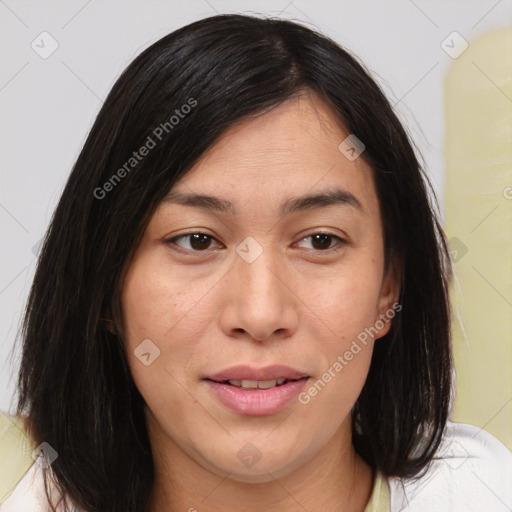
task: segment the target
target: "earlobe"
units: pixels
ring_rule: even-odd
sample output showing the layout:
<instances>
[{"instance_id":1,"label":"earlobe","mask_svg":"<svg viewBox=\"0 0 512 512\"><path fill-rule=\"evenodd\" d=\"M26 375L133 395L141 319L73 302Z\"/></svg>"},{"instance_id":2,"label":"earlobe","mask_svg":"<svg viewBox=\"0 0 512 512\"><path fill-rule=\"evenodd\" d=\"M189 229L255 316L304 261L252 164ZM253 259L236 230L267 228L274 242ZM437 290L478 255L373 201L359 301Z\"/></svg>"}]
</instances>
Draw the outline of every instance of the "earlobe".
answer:
<instances>
[{"instance_id":1,"label":"earlobe","mask_svg":"<svg viewBox=\"0 0 512 512\"><path fill-rule=\"evenodd\" d=\"M105 319L107 320L104 320L108 331L115 335L117 335L117 331L114 322L111 320Z\"/></svg>"},{"instance_id":2,"label":"earlobe","mask_svg":"<svg viewBox=\"0 0 512 512\"><path fill-rule=\"evenodd\" d=\"M396 312L401 309L401 305L399 305L398 301L393 301L386 301L386 306L379 310L379 314L376 320L375 327L379 330L377 337L376 335L376 340L383 337L388 334L392 326L393 319L396 315Z\"/></svg>"}]
</instances>

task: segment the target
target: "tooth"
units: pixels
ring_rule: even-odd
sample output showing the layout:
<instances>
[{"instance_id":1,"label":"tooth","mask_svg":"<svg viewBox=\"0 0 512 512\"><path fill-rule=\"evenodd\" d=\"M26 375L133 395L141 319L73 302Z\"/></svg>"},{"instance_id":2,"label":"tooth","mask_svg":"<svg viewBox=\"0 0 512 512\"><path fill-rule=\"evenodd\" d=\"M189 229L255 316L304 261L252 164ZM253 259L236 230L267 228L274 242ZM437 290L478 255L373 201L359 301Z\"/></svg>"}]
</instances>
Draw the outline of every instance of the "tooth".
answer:
<instances>
[{"instance_id":1,"label":"tooth","mask_svg":"<svg viewBox=\"0 0 512 512\"><path fill-rule=\"evenodd\" d=\"M276 385L276 381L274 378L273 380L261 381L258 382L258 388L263 389L268 389L273 387Z\"/></svg>"},{"instance_id":2,"label":"tooth","mask_svg":"<svg viewBox=\"0 0 512 512\"><path fill-rule=\"evenodd\" d=\"M227 382L232 385L237 387L241 387L247 389L269 389L278 385L282 385L286 380L284 377L279 379L274 379L265 381L245 380L241 380L231 379Z\"/></svg>"},{"instance_id":3,"label":"tooth","mask_svg":"<svg viewBox=\"0 0 512 512\"><path fill-rule=\"evenodd\" d=\"M258 386L258 382L254 380L242 380L241 383L241 387L244 388L257 388Z\"/></svg>"}]
</instances>

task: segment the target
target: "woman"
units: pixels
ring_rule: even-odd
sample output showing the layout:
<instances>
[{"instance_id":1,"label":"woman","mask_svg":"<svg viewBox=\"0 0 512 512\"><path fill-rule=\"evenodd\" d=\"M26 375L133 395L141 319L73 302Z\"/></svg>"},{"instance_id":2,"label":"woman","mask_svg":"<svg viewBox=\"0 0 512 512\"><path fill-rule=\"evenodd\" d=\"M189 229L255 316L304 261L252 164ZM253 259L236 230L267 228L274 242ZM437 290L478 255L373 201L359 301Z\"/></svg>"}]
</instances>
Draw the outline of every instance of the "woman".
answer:
<instances>
[{"instance_id":1,"label":"woman","mask_svg":"<svg viewBox=\"0 0 512 512\"><path fill-rule=\"evenodd\" d=\"M510 453L490 435L475 428L448 422L452 370L448 293L450 265L442 230L428 195L430 189L405 132L379 87L355 59L328 38L292 22L223 14L195 22L164 37L140 54L122 74L104 103L71 174L45 238L25 316L16 431L21 453L36 460L2 506L16 508L25 492L33 493L31 510L44 510L51 501L55 510L127 512L160 511L431 510L493 510L486 485L505 503L510 499L503 470L511 468Z\"/></svg>"}]
</instances>

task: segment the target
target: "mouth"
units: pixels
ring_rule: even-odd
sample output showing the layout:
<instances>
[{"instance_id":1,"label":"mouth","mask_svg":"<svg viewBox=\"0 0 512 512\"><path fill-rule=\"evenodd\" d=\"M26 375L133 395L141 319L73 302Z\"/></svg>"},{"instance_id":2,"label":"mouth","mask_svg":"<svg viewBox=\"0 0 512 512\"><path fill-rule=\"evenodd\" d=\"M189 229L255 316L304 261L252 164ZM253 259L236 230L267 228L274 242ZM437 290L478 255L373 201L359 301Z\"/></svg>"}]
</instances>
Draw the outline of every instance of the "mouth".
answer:
<instances>
[{"instance_id":1,"label":"mouth","mask_svg":"<svg viewBox=\"0 0 512 512\"><path fill-rule=\"evenodd\" d=\"M257 368L250 365L239 365L231 367L217 373L204 376L206 380L210 380L219 383L226 383L234 386L251 389L259 388L266 389L277 386L282 385L288 381L295 381L309 376L306 372L281 364L276 364L265 367Z\"/></svg>"},{"instance_id":2,"label":"mouth","mask_svg":"<svg viewBox=\"0 0 512 512\"><path fill-rule=\"evenodd\" d=\"M311 376L304 372L282 365L274 365L259 369L246 365L240 365L203 378L213 396L224 406L237 414L245 416L262 416L275 414L291 404L304 387Z\"/></svg>"},{"instance_id":3,"label":"mouth","mask_svg":"<svg viewBox=\"0 0 512 512\"><path fill-rule=\"evenodd\" d=\"M243 390L250 390L259 389L264 390L284 386L291 382L295 382L309 378L306 376L301 378L295 379L282 378L266 380L245 380L236 379L216 380L207 378L206 380L220 384L230 385Z\"/></svg>"}]
</instances>

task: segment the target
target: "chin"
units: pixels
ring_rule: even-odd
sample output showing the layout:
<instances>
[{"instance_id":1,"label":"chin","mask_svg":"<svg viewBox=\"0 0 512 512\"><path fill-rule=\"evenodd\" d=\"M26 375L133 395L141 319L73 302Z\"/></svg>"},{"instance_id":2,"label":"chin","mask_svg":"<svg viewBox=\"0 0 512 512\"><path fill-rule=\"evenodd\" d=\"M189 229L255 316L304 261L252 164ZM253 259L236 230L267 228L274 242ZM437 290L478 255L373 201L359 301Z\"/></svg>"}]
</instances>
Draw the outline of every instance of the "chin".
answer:
<instances>
[{"instance_id":1,"label":"chin","mask_svg":"<svg viewBox=\"0 0 512 512\"><path fill-rule=\"evenodd\" d=\"M272 466L267 468L261 467L244 470L241 470L237 467L234 471L232 467L228 478L231 480L243 483L254 484L263 484L272 482L289 474L292 471Z\"/></svg>"},{"instance_id":2,"label":"chin","mask_svg":"<svg viewBox=\"0 0 512 512\"><path fill-rule=\"evenodd\" d=\"M245 454L250 453L251 448L246 445L244 454L243 449L238 452L235 460L230 457L224 460L222 465L219 465L219 459L208 462L215 465L215 472L224 476L229 475L228 478L235 481L253 484L261 484L271 482L276 479L284 477L291 473L301 465L299 460L290 461L289 455L283 453L281 459L279 453L273 452L271 457L264 454L256 455L252 461ZM244 458L249 459L244 462Z\"/></svg>"}]
</instances>

